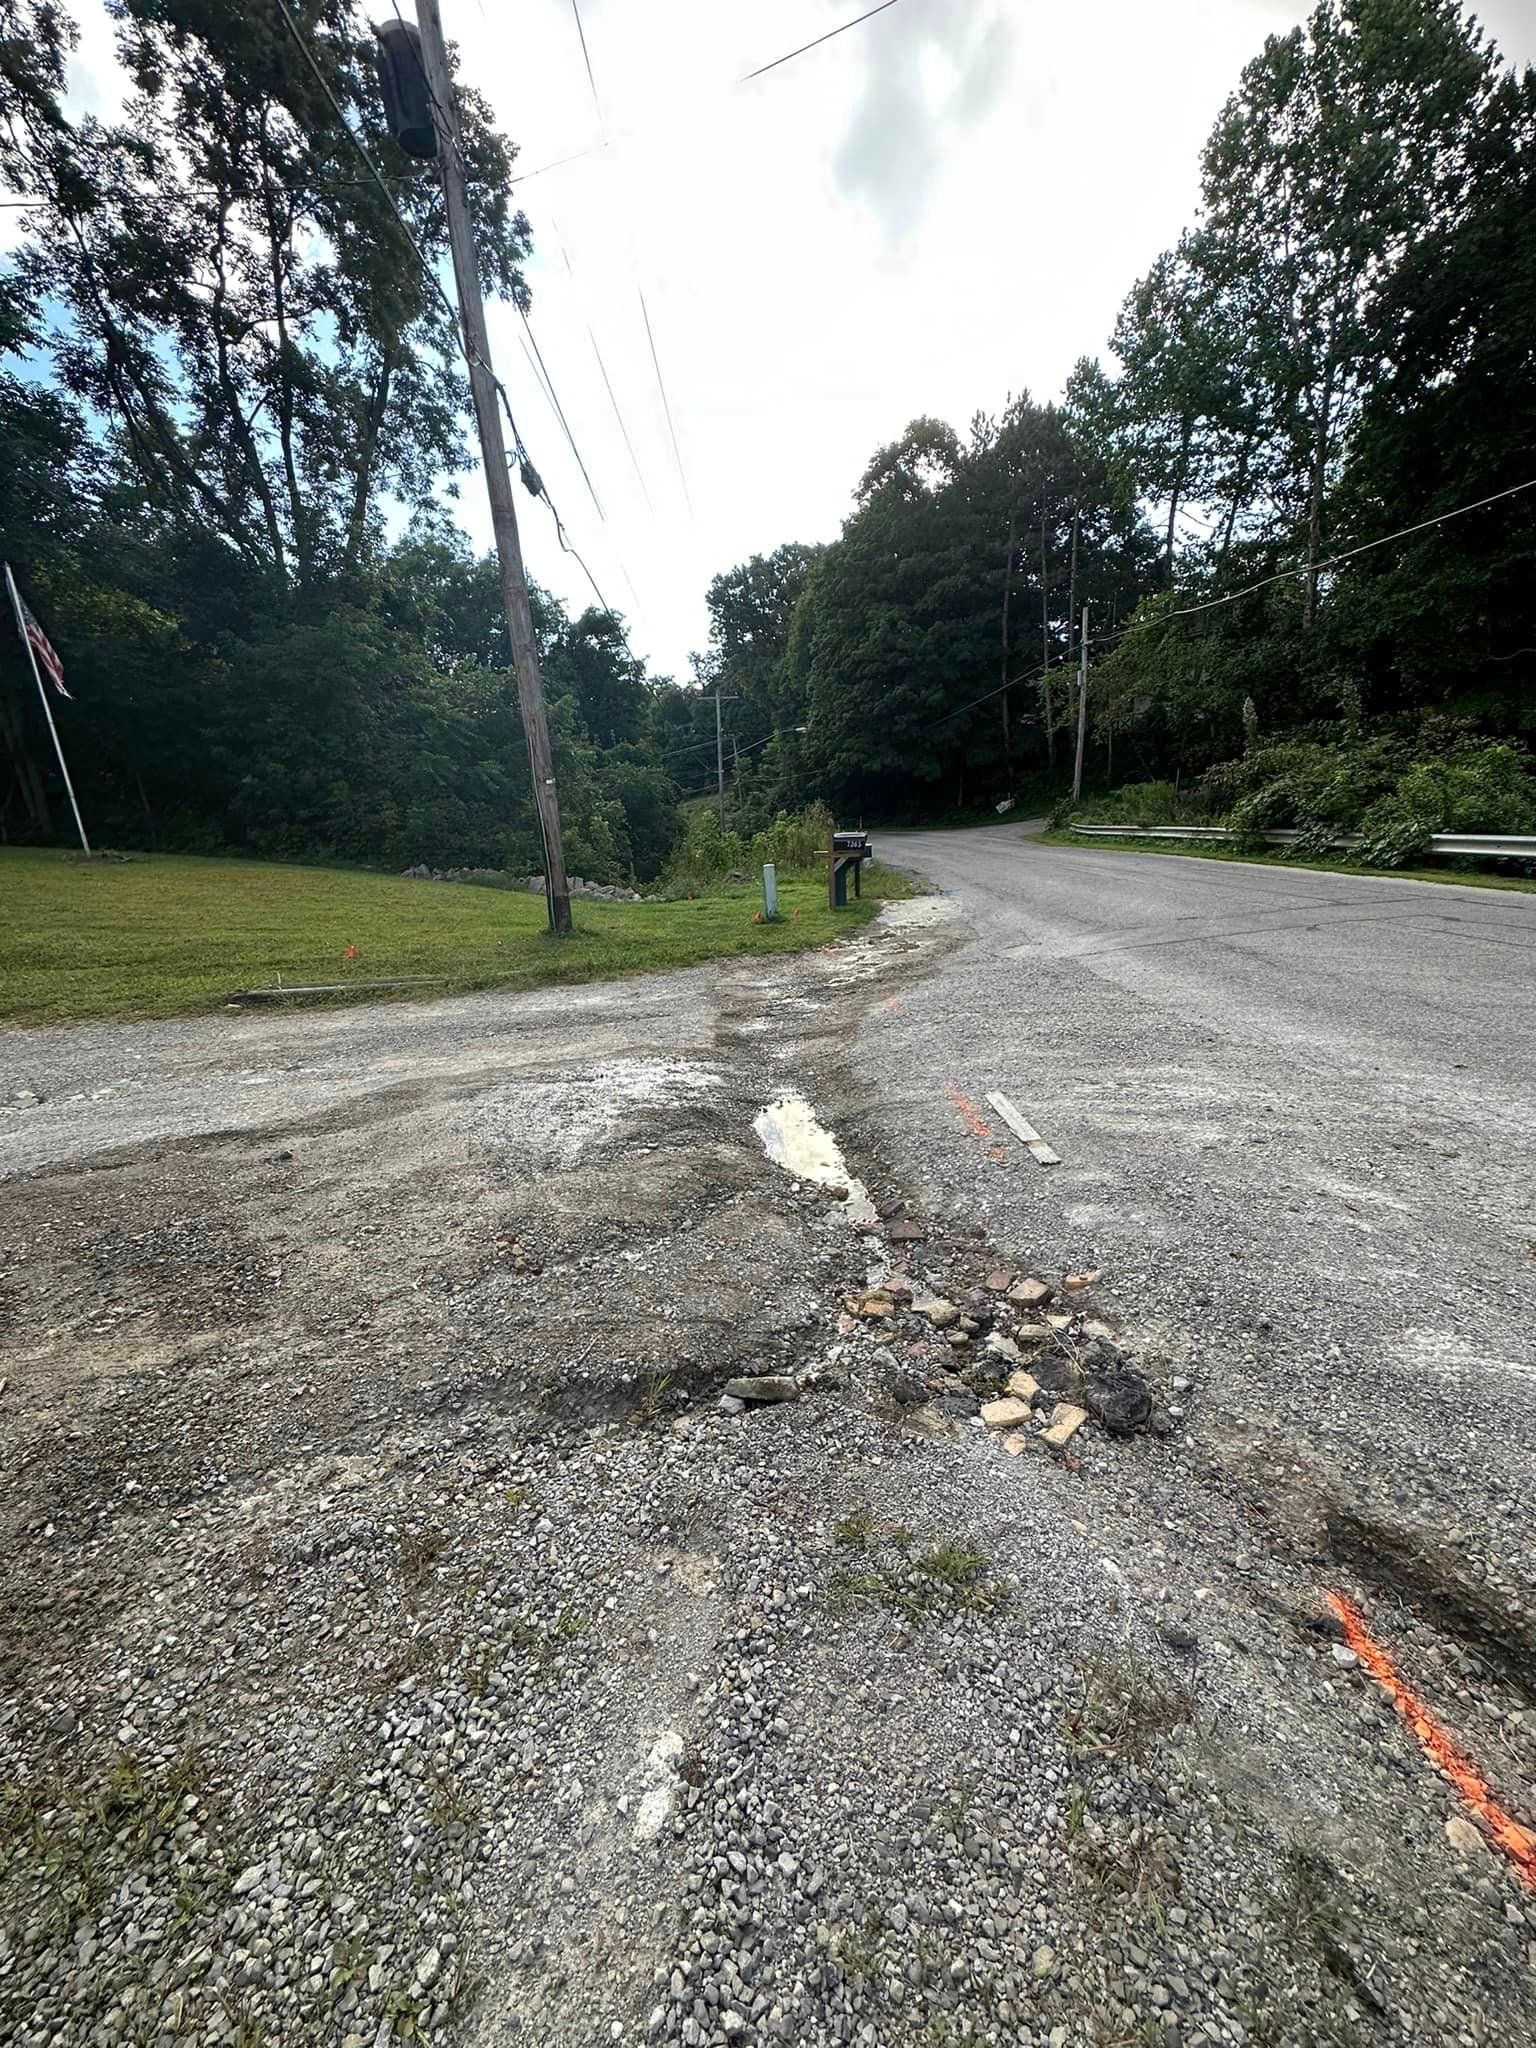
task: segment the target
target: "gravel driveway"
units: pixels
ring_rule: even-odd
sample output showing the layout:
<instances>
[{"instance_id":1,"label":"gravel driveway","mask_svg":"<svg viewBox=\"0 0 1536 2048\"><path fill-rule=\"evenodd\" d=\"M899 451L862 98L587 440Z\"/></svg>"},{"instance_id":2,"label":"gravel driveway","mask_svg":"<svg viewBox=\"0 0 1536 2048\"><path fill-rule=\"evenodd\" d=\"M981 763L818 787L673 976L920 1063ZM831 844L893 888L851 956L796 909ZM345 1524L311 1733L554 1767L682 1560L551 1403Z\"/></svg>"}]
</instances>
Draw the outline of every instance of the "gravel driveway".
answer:
<instances>
[{"instance_id":1,"label":"gravel driveway","mask_svg":"<svg viewBox=\"0 0 1536 2048\"><path fill-rule=\"evenodd\" d=\"M944 887L826 952L539 996L0 1036L0 1671L0 2040L32 2048L391 2048L630 2042L1065 2048L1488 2044L1531 2037L1536 1901L1347 1647L1325 1593L1346 1591L1518 1817L1536 1760L1530 1601L1529 1099L1518 1044L1525 900L1044 850L1006 833L931 836L904 855ZM986 1107L1002 1087L1064 1155L1041 1169ZM753 1126L774 1101L823 1181L772 1164ZM1424 1037L1471 1004L1482 1018L1446 1055ZM1117 1434L1106 1387L1140 1403Z\"/></svg>"}]
</instances>

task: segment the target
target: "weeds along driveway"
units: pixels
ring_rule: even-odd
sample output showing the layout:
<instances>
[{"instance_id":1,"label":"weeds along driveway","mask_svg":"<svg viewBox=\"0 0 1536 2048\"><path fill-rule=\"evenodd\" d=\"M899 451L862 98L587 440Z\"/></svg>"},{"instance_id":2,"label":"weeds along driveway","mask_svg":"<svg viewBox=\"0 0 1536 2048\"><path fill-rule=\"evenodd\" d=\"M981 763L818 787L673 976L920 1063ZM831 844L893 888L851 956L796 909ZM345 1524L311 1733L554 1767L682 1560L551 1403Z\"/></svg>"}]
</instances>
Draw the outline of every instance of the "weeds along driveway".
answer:
<instances>
[{"instance_id":1,"label":"weeds along driveway","mask_svg":"<svg viewBox=\"0 0 1536 2048\"><path fill-rule=\"evenodd\" d=\"M1235 1554L1221 1466L1174 1436L1115 1439L1085 1423L1059 1458L1038 1439L1051 1396L1005 1441L973 1412L1027 1354L1043 1381L1111 1343L1177 1408L1183 1355L1119 1272L1062 1304L1060 1331L1005 1288L1029 1264L1059 1285L1076 1227L1039 1210L1030 1243L1002 1225L997 1175L1040 1171L964 1139L967 1172L937 1186L960 1014L916 1077L879 1037L970 972L965 919L929 898L831 951L572 992L314 1015L14 1034L0 1043L34 1097L0 1128L0 1448L4 1458L0 2037L24 2043L496 2044L1030 2041L1286 2042L1520 2038L1533 2019L1522 1889L1500 1856L1445 1836L1455 1808L1360 1674L1336 1661L1309 1559ZM883 1219L861 1233L846 1201L769 1163L752 1127L762 1105L795 1088L832 1128ZM1435 1667L1501 1785L1526 1738L1497 1676Z\"/></svg>"}]
</instances>

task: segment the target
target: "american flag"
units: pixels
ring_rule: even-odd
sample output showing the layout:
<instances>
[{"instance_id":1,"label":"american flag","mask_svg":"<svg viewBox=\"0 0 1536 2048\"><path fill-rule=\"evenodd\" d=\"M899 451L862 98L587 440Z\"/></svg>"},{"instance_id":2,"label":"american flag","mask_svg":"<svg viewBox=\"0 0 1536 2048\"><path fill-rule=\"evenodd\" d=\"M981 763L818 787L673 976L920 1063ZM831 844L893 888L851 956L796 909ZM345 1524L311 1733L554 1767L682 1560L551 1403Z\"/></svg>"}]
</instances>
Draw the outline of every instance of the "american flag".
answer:
<instances>
[{"instance_id":1,"label":"american flag","mask_svg":"<svg viewBox=\"0 0 1536 2048\"><path fill-rule=\"evenodd\" d=\"M73 701L72 694L65 685L62 664L52 645L24 599L17 591L17 600L24 633L43 672L58 694Z\"/></svg>"}]
</instances>

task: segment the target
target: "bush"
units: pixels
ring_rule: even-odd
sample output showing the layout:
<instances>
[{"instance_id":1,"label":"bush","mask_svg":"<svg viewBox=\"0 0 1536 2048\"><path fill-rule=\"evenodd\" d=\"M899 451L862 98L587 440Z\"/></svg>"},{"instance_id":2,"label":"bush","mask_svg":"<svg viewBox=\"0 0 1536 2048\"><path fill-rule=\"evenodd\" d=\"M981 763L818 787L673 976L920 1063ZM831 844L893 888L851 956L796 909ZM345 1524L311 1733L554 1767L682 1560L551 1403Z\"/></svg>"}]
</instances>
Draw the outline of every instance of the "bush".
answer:
<instances>
[{"instance_id":1,"label":"bush","mask_svg":"<svg viewBox=\"0 0 1536 2048\"><path fill-rule=\"evenodd\" d=\"M831 814L821 805L812 805L792 815L781 810L767 828L746 841L735 831L720 832L716 813L711 807L693 811L663 876L665 893L701 892L735 871L754 879L763 864L772 862L782 876L822 871L828 835L832 825Z\"/></svg>"},{"instance_id":2,"label":"bush","mask_svg":"<svg viewBox=\"0 0 1536 2048\"><path fill-rule=\"evenodd\" d=\"M1260 851L1270 830L1296 830L1301 836L1290 852L1297 858L1313 859L1339 853L1339 840L1360 835L1359 858L1368 866L1399 867L1427 856L1434 833L1536 833L1536 781L1527 756L1517 744L1474 738L1444 719L1426 719L1415 732L1399 726L1367 735L1343 726L1313 728L1307 735L1253 747L1242 756L1210 767L1192 792L1182 793L1166 782L1135 783L1080 807L1063 798L1052 813L1052 824L1064 825L1076 817L1107 824L1150 825L1212 821L1226 825L1241 851Z\"/></svg>"}]
</instances>

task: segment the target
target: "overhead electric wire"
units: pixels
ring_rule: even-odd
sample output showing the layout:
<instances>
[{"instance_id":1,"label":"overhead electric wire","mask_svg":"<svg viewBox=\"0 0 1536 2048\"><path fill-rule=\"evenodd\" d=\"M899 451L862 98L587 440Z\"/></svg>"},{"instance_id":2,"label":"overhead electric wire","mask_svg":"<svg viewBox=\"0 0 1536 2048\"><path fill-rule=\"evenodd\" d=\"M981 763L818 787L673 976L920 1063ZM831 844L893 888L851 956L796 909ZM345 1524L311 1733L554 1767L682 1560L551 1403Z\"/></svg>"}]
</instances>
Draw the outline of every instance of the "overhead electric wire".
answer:
<instances>
[{"instance_id":1,"label":"overhead electric wire","mask_svg":"<svg viewBox=\"0 0 1536 2048\"><path fill-rule=\"evenodd\" d=\"M490 379L506 419L514 447L511 458L525 484L544 502L553 520L560 548L577 562L605 612L617 622L627 645L620 617L608 603L580 552L570 543L554 500L532 462L515 420L506 388L491 366L471 346L463 330L461 313L451 300L363 142L351 126L303 32L285 0L275 0L289 33L298 45L347 138L383 194L419 263L424 281L432 289L448 313L457 344L466 361L478 365ZM432 103L446 139L453 132L444 110L432 94Z\"/></svg>"},{"instance_id":2,"label":"overhead electric wire","mask_svg":"<svg viewBox=\"0 0 1536 2048\"><path fill-rule=\"evenodd\" d=\"M1408 537L1536 487L1536 477L1341 552L1310 565L1303 561L1218 598L1136 619L1089 638L1089 647L1101 646L1180 617L1190 616L1238 601L1244 596L1310 571L1320 573L1396 540ZM931 730L1020 684L1040 679L1052 670L1078 661L1081 655L1077 646L1048 663L1017 676L931 722L924 730Z\"/></svg>"},{"instance_id":3,"label":"overhead electric wire","mask_svg":"<svg viewBox=\"0 0 1536 2048\"><path fill-rule=\"evenodd\" d=\"M1189 616L1236 602L1256 591L1296 576L1321 573L1393 541L1408 537L1536 487L1536 477L1479 499L1315 562L1300 561L1228 594L1193 605L1166 610L1137 623L1138 627L1157 625L1174 618Z\"/></svg>"},{"instance_id":4,"label":"overhead electric wire","mask_svg":"<svg viewBox=\"0 0 1536 2048\"><path fill-rule=\"evenodd\" d=\"M724 82L724 90L732 90L763 76L803 55L894 6L898 0L882 0L880 4L823 35L752 70ZM523 182L583 159L608 148L614 139L632 139L637 131L631 130L618 138L608 136L605 121L602 139L518 175L511 182ZM591 90L601 123L603 118L594 83ZM584 32L582 38L583 55L587 55ZM590 60L588 61L589 84L592 80Z\"/></svg>"},{"instance_id":5,"label":"overhead electric wire","mask_svg":"<svg viewBox=\"0 0 1536 2048\"><path fill-rule=\"evenodd\" d=\"M737 82L745 83L762 76L855 27L897 4L897 0L880 0L880 4L848 22L746 74Z\"/></svg>"},{"instance_id":6,"label":"overhead electric wire","mask_svg":"<svg viewBox=\"0 0 1536 2048\"><path fill-rule=\"evenodd\" d=\"M691 519L694 514L675 427L643 290L637 283L637 289L654 369L662 401L684 498Z\"/></svg>"},{"instance_id":7,"label":"overhead electric wire","mask_svg":"<svg viewBox=\"0 0 1536 2048\"><path fill-rule=\"evenodd\" d=\"M572 432L525 310L519 305L518 310L546 392L559 424L580 470L600 519L606 524L606 517Z\"/></svg>"},{"instance_id":8,"label":"overhead electric wire","mask_svg":"<svg viewBox=\"0 0 1536 2048\"><path fill-rule=\"evenodd\" d=\"M581 18L579 0L571 0L572 7L594 107L606 138L606 126L595 82L595 78Z\"/></svg>"}]
</instances>

